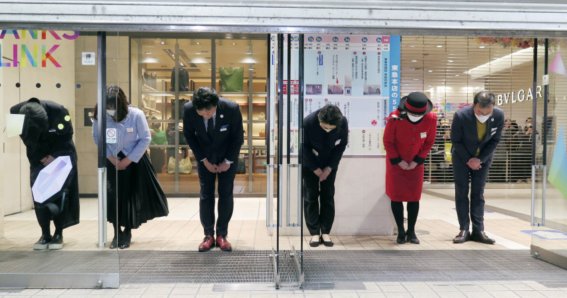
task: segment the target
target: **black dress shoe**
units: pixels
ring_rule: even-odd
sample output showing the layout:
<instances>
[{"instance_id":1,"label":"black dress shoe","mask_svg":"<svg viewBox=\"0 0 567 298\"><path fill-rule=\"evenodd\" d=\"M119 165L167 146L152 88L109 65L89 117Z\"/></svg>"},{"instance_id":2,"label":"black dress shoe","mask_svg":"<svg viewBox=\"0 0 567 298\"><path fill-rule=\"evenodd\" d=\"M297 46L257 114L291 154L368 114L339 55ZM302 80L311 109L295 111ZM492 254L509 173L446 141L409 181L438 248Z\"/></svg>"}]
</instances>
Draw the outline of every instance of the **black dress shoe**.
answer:
<instances>
[{"instance_id":1,"label":"black dress shoe","mask_svg":"<svg viewBox=\"0 0 567 298\"><path fill-rule=\"evenodd\" d=\"M459 244L457 243L463 243L470 240L470 232L467 230L461 230L457 236L453 239L453 243Z\"/></svg>"},{"instance_id":2,"label":"black dress shoe","mask_svg":"<svg viewBox=\"0 0 567 298\"><path fill-rule=\"evenodd\" d=\"M398 244L402 244L406 243L406 237L405 232L401 232L403 233L398 233L398 235L396 241Z\"/></svg>"},{"instance_id":3,"label":"black dress shoe","mask_svg":"<svg viewBox=\"0 0 567 298\"><path fill-rule=\"evenodd\" d=\"M480 232L473 232L471 235L470 239L473 241L482 243L487 244L495 244L495 240L488 237L484 231Z\"/></svg>"},{"instance_id":4,"label":"black dress shoe","mask_svg":"<svg viewBox=\"0 0 567 298\"><path fill-rule=\"evenodd\" d=\"M414 244L420 244L420 242L415 233L416 232L412 232L408 231L407 233L406 231L406 242L407 242Z\"/></svg>"}]
</instances>

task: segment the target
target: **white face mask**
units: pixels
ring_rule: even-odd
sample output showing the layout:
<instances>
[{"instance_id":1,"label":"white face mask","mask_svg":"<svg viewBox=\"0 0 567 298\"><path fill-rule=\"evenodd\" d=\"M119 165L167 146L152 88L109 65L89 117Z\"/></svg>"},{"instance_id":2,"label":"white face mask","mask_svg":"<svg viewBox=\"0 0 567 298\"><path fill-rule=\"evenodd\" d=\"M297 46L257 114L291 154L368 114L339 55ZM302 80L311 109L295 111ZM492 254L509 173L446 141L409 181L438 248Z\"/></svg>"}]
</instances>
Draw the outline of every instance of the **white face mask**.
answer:
<instances>
[{"instance_id":1,"label":"white face mask","mask_svg":"<svg viewBox=\"0 0 567 298\"><path fill-rule=\"evenodd\" d=\"M107 109L109 110L106 110L107 115L111 116L109 117L114 117L116 113L116 110L112 109Z\"/></svg>"},{"instance_id":2,"label":"white face mask","mask_svg":"<svg viewBox=\"0 0 567 298\"><path fill-rule=\"evenodd\" d=\"M484 115L480 116L476 114L475 115L475 116L480 123L485 123L491 116L491 114L487 115Z\"/></svg>"},{"instance_id":3,"label":"white face mask","mask_svg":"<svg viewBox=\"0 0 567 298\"><path fill-rule=\"evenodd\" d=\"M409 121L414 123L419 121L420 120L424 117L424 115L416 116L408 113L409 114L407 114Z\"/></svg>"}]
</instances>

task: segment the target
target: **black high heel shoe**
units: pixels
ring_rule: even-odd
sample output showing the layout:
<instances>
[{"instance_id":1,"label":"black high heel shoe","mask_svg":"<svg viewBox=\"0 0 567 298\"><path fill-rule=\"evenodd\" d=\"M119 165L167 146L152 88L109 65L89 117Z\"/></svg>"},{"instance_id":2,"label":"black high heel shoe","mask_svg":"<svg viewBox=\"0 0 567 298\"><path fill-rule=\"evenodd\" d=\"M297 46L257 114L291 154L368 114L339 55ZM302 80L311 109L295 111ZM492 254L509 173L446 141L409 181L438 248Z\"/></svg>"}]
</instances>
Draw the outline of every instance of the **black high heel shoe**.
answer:
<instances>
[{"instance_id":1,"label":"black high heel shoe","mask_svg":"<svg viewBox=\"0 0 567 298\"><path fill-rule=\"evenodd\" d=\"M131 237L132 239L131 230L128 231L124 231L121 238L118 239L118 245L120 249L124 249L129 247L131 243Z\"/></svg>"},{"instance_id":2,"label":"black high heel shoe","mask_svg":"<svg viewBox=\"0 0 567 298\"><path fill-rule=\"evenodd\" d=\"M416 234L413 230L412 232L408 231L407 233L406 231L406 242L408 242L414 244L420 244L420 242L416 235Z\"/></svg>"}]
</instances>

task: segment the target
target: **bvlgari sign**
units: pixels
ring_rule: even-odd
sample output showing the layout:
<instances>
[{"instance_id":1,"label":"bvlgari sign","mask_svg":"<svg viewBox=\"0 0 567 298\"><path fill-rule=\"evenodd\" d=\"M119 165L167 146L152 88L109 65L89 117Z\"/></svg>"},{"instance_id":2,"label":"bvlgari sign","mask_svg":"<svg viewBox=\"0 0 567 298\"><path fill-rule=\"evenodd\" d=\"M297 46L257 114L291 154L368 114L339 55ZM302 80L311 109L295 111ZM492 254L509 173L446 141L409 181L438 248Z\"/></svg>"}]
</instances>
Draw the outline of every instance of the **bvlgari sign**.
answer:
<instances>
[{"instance_id":1,"label":"bvlgari sign","mask_svg":"<svg viewBox=\"0 0 567 298\"><path fill-rule=\"evenodd\" d=\"M521 102L533 100L534 96L534 93L531 87L527 89L522 89L506 93L496 94L496 104L499 106L510 104L523 103ZM535 93L537 97L542 97L542 86L536 86L536 90Z\"/></svg>"}]
</instances>

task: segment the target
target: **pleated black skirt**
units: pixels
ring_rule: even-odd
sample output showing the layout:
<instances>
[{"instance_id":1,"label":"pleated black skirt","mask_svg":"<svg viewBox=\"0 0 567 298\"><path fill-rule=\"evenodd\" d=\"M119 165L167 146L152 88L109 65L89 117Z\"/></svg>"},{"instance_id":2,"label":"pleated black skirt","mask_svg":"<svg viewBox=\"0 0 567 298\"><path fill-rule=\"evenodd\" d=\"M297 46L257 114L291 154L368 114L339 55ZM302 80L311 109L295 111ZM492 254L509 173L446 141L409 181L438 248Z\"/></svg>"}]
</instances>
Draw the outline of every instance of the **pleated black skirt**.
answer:
<instances>
[{"instance_id":1,"label":"pleated black skirt","mask_svg":"<svg viewBox=\"0 0 567 298\"><path fill-rule=\"evenodd\" d=\"M153 168L146 153L137 164L133 162L125 170L117 171L113 164L107 160L107 203L107 217L109 222L117 223L121 226L134 229L139 227L142 224L156 217L167 216L169 212L168 209L167 199L158 181Z\"/></svg>"}]
</instances>

